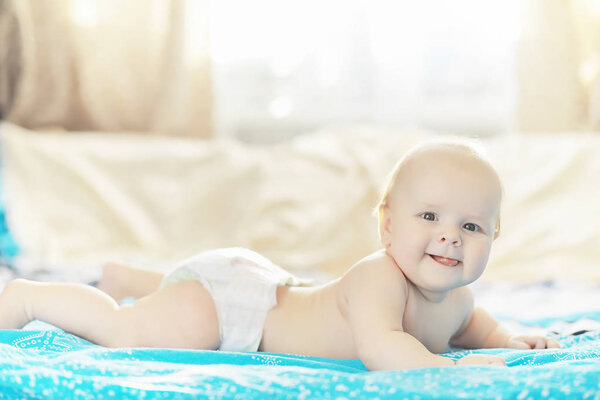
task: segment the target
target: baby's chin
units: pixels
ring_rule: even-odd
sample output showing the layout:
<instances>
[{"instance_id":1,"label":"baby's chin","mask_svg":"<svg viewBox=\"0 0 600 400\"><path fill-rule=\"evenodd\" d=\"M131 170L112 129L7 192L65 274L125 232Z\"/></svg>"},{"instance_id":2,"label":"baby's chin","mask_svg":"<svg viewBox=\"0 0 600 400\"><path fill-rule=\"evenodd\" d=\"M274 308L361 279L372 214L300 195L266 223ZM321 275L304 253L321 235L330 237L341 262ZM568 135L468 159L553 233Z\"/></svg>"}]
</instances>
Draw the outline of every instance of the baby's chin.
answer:
<instances>
[{"instance_id":1,"label":"baby's chin","mask_svg":"<svg viewBox=\"0 0 600 400\"><path fill-rule=\"evenodd\" d=\"M464 286L463 281L460 277L456 277L452 278L439 276L443 274L436 274L432 276L422 276L418 277L414 280L409 277L408 278L414 286L421 290L433 293L437 293L441 294L445 292L448 292L459 287Z\"/></svg>"},{"instance_id":2,"label":"baby's chin","mask_svg":"<svg viewBox=\"0 0 600 400\"><path fill-rule=\"evenodd\" d=\"M419 286L420 288L429 292L436 293L442 293L451 291L460 287L465 286L461 283L455 283L457 282L450 283L446 282L442 283L438 282L426 282Z\"/></svg>"}]
</instances>

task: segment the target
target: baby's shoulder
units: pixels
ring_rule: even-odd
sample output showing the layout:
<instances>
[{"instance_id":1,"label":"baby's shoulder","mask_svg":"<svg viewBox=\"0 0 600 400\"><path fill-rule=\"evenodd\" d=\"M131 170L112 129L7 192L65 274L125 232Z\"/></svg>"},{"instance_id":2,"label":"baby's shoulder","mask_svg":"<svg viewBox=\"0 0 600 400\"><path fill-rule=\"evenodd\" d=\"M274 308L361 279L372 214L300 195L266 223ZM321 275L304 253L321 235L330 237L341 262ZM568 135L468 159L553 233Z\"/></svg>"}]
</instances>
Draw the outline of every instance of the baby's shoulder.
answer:
<instances>
[{"instance_id":1,"label":"baby's shoulder","mask_svg":"<svg viewBox=\"0 0 600 400\"><path fill-rule=\"evenodd\" d=\"M407 293L408 287L407 281L402 271L395 262L384 250L380 250L373 253L354 264L341 278L341 283L343 287L355 289L358 286L365 288L381 288L379 289L389 288L402 293ZM375 291L374 296L381 291Z\"/></svg>"}]
</instances>

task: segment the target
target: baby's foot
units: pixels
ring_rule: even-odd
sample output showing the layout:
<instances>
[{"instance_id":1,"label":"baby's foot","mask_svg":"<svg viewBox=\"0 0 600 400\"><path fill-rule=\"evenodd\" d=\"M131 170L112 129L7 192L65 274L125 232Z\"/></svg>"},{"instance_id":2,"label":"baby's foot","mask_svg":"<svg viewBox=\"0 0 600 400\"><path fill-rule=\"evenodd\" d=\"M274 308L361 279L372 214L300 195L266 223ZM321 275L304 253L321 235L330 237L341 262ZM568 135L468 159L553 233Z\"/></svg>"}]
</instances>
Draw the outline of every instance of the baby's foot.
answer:
<instances>
[{"instance_id":1,"label":"baby's foot","mask_svg":"<svg viewBox=\"0 0 600 400\"><path fill-rule=\"evenodd\" d=\"M106 293L118 302L129 295L126 291L122 281L124 274L122 273L126 266L113 262L109 262L104 265L101 277L96 286L99 289Z\"/></svg>"},{"instance_id":2,"label":"baby's foot","mask_svg":"<svg viewBox=\"0 0 600 400\"><path fill-rule=\"evenodd\" d=\"M0 294L0 329L17 329L21 328L32 319L28 315L26 304L27 300L27 289L31 282L23 279L16 279L7 283L6 285Z\"/></svg>"}]
</instances>

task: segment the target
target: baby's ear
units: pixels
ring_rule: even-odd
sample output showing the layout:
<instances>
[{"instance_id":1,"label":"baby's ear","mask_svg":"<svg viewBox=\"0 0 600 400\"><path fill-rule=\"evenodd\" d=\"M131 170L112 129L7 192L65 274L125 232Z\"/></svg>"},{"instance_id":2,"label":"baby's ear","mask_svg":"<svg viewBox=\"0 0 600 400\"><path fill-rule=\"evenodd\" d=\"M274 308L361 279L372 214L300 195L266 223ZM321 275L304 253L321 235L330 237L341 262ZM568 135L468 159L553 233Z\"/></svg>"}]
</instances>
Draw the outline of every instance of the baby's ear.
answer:
<instances>
[{"instance_id":1,"label":"baby's ear","mask_svg":"<svg viewBox=\"0 0 600 400\"><path fill-rule=\"evenodd\" d=\"M499 237L500 231L500 220L498 219L496 227L494 233L493 239L495 240Z\"/></svg>"},{"instance_id":2,"label":"baby's ear","mask_svg":"<svg viewBox=\"0 0 600 400\"><path fill-rule=\"evenodd\" d=\"M386 205L380 207L379 212L379 232L380 240L384 247L389 247L391 244L391 220L389 207Z\"/></svg>"}]
</instances>

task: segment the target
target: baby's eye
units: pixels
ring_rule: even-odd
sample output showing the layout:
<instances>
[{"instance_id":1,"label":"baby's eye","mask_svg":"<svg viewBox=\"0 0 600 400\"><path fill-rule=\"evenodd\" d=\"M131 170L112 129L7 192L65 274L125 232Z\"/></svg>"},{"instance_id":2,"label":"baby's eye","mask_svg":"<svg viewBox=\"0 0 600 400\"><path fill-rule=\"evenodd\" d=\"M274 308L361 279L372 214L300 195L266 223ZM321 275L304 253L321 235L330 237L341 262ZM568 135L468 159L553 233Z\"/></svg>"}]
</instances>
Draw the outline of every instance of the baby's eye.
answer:
<instances>
[{"instance_id":1,"label":"baby's eye","mask_svg":"<svg viewBox=\"0 0 600 400\"><path fill-rule=\"evenodd\" d=\"M434 213L430 212L425 212L421 214L421 216L422 218L428 221L436 221L437 219L436 215Z\"/></svg>"},{"instance_id":2,"label":"baby's eye","mask_svg":"<svg viewBox=\"0 0 600 400\"><path fill-rule=\"evenodd\" d=\"M475 232L480 230L480 227L477 225L473 223L465 223L463 226L463 228L470 231Z\"/></svg>"}]
</instances>

